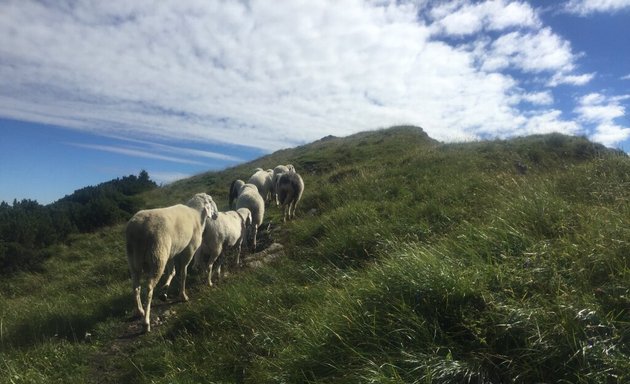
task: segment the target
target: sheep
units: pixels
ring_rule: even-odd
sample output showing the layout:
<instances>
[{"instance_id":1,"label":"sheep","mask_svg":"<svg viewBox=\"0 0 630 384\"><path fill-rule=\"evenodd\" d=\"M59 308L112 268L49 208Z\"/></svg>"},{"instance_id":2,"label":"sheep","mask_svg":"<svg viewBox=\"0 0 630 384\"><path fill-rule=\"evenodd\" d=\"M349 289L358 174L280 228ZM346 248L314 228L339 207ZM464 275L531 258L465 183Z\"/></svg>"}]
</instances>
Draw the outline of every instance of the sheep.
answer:
<instances>
[{"instance_id":1,"label":"sheep","mask_svg":"<svg viewBox=\"0 0 630 384\"><path fill-rule=\"evenodd\" d=\"M207 223L203 233L203 240L195 255L195 265L202 265L203 261L207 259L206 266L209 286L213 286L212 280L213 266L215 262L220 261L216 269L218 278L221 278L221 266L225 258L226 248L233 248L236 253L236 267L240 266L240 260L241 244L246 237L247 231L252 222L252 216L250 210L246 208L241 208L236 211L219 212L217 219Z\"/></svg>"},{"instance_id":2,"label":"sheep","mask_svg":"<svg viewBox=\"0 0 630 384\"><path fill-rule=\"evenodd\" d=\"M230 186L229 195L229 205L230 209L234 209L234 203L238 196L239 192L241 188L245 183L241 180L240 179L237 179L233 180Z\"/></svg>"},{"instance_id":3,"label":"sheep","mask_svg":"<svg viewBox=\"0 0 630 384\"><path fill-rule=\"evenodd\" d=\"M271 199L276 202L276 206L279 206L279 203L277 195L277 183L280 177L283 173L287 173L291 171L295 172L295 168L291 163L286 165L280 165L276 166L273 170L272 178Z\"/></svg>"},{"instance_id":4,"label":"sheep","mask_svg":"<svg viewBox=\"0 0 630 384\"><path fill-rule=\"evenodd\" d=\"M248 184L252 184L256 186L259 193L262 197L264 201L269 201L269 198L272 191L272 184L273 170L270 169L266 170L259 169L251 176L247 182Z\"/></svg>"},{"instance_id":5,"label":"sheep","mask_svg":"<svg viewBox=\"0 0 630 384\"><path fill-rule=\"evenodd\" d=\"M257 231L263 220L265 209L265 204L263 199L259 193L257 188L255 185L247 183L243 185L239 193L236 204L236 209L243 208L247 208L250 210L252 217L252 233L249 237L253 237L252 245L251 249L256 249L256 243Z\"/></svg>"},{"instance_id":6,"label":"sheep","mask_svg":"<svg viewBox=\"0 0 630 384\"><path fill-rule=\"evenodd\" d=\"M288 164L284 165L279 165L274 168L274 173L277 173L278 171L281 173L291 172L295 172L296 171L294 166L291 164Z\"/></svg>"},{"instance_id":7,"label":"sheep","mask_svg":"<svg viewBox=\"0 0 630 384\"><path fill-rule=\"evenodd\" d=\"M283 221L286 222L287 218L292 219L295 217L295 211L303 193L304 189L304 184L303 180L299 174L295 172L287 172L289 173L284 173L279 177L277 185L278 198L282 206L283 212Z\"/></svg>"},{"instance_id":8,"label":"sheep","mask_svg":"<svg viewBox=\"0 0 630 384\"><path fill-rule=\"evenodd\" d=\"M137 313L143 320L143 332L150 332L150 319L151 303L154 289L163 274L167 264L177 263L177 269L181 271L180 292L180 297L183 302L188 300L185 289L187 267L201 242L204 228L209 218L213 220L217 218L217 206L210 196L203 192L192 197L186 205L180 204L168 207L138 211L128 222L126 228L126 249ZM147 277L146 283L147 295L144 310L141 301L141 278L143 274ZM169 284L175 269L169 277Z\"/></svg>"}]
</instances>

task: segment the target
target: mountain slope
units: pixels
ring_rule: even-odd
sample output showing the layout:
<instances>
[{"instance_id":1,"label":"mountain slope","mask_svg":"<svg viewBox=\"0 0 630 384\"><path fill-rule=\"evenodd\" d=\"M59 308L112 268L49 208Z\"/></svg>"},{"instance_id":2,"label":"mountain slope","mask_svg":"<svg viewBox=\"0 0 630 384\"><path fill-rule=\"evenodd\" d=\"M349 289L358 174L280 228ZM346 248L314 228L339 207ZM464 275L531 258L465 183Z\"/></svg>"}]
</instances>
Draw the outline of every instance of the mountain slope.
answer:
<instances>
[{"instance_id":1,"label":"mountain slope","mask_svg":"<svg viewBox=\"0 0 630 384\"><path fill-rule=\"evenodd\" d=\"M507 140L444 145L431 139L418 127L400 127L339 138L329 137L302 147L283 150L229 170L203 174L144 194L151 207L185 201L193 192L208 191L224 210L227 204L227 187L233 178L247 178L256 167L266 168L292 162L305 179L306 189L296 220L282 225L278 209L269 207L262 244L278 241L286 246L286 256L262 268L235 272L212 290L203 286L202 278L193 276L189 303L162 305L161 322L155 333L138 337L128 333L135 323L124 321L132 306L121 226L77 238L70 246L59 246L42 274L22 274L0 284L3 313L2 352L5 362L0 375L16 382L298 382L421 382L623 382L629 379L630 240L630 162L626 156L582 139L554 134Z\"/></svg>"}]
</instances>

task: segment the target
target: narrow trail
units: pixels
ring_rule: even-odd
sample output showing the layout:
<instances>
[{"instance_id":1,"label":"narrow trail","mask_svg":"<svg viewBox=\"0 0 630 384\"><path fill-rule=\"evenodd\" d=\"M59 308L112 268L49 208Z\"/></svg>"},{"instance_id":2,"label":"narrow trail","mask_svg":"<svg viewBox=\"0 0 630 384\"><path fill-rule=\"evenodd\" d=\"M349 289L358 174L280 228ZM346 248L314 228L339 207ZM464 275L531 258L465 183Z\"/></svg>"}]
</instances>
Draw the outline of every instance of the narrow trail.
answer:
<instances>
[{"instance_id":1,"label":"narrow trail","mask_svg":"<svg viewBox=\"0 0 630 384\"><path fill-rule=\"evenodd\" d=\"M87 383L98 384L108 384L119 383L121 379L120 374L128 369L128 364L134 365L130 358L123 368L121 356L129 357L133 355L134 349L144 335L142 331L141 318L132 318L122 319L117 329L113 332L117 336L106 342L96 351L89 358L90 379ZM274 242L270 229L271 225L268 224L264 231L259 232L260 237L257 248L258 252L241 254L242 266L240 274L250 269L259 268L285 255L284 246L278 242ZM169 299L165 301L154 299L152 305L151 324L152 332L159 332L160 328L167 323L176 312L178 307L182 303L177 299ZM228 274L224 277L228 279L232 276Z\"/></svg>"}]
</instances>

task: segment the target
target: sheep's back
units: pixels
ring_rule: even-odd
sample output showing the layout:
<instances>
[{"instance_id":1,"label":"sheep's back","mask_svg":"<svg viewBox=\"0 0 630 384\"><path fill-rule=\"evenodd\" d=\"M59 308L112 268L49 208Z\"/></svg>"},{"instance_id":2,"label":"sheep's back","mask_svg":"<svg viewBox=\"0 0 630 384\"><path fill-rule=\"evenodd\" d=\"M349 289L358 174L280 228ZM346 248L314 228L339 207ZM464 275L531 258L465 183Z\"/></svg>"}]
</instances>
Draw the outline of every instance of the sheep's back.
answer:
<instances>
[{"instance_id":1,"label":"sheep's back","mask_svg":"<svg viewBox=\"0 0 630 384\"><path fill-rule=\"evenodd\" d=\"M228 212L219 212L217 219L208 221L204 230L204 243L209 246L214 246L217 244L227 242L233 244L240 238L241 226L241 219L233 210Z\"/></svg>"},{"instance_id":2,"label":"sheep's back","mask_svg":"<svg viewBox=\"0 0 630 384\"><path fill-rule=\"evenodd\" d=\"M299 199L304 189L304 184L303 180L299 174L294 172L288 172L280 175L278 182L278 188L281 200L288 195L293 196L297 199Z\"/></svg>"},{"instance_id":3,"label":"sheep's back","mask_svg":"<svg viewBox=\"0 0 630 384\"><path fill-rule=\"evenodd\" d=\"M184 205L179 204L174 206L140 211L133 216L129 221L127 225L126 232L127 242L135 249L141 249L143 244L147 245L161 243L167 244L171 256L180 252L196 239L194 239L196 233L200 233L201 220L200 213L193 209Z\"/></svg>"},{"instance_id":4,"label":"sheep's back","mask_svg":"<svg viewBox=\"0 0 630 384\"><path fill-rule=\"evenodd\" d=\"M260 194L249 189L242 189L236 204L236 209L243 208L248 208L252 215L252 223L258 226L262 224L264 213L264 201Z\"/></svg>"},{"instance_id":5,"label":"sheep's back","mask_svg":"<svg viewBox=\"0 0 630 384\"><path fill-rule=\"evenodd\" d=\"M256 186L257 189L261 196L266 195L269 191L272 181L272 174L267 171L262 170L257 172L251 176L247 183Z\"/></svg>"}]
</instances>

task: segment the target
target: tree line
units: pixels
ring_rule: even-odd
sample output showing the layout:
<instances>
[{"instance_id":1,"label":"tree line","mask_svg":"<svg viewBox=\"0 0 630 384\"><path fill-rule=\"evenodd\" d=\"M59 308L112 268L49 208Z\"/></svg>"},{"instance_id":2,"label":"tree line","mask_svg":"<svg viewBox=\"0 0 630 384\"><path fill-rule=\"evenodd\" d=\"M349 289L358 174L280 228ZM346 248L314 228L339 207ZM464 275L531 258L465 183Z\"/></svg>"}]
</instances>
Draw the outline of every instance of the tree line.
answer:
<instances>
[{"instance_id":1,"label":"tree line","mask_svg":"<svg viewBox=\"0 0 630 384\"><path fill-rule=\"evenodd\" d=\"M90 232L102 227L126 221L143 205L139 194L157 187L156 183L151 180L147 172L143 170L137 175L130 175L93 186L89 186L78 190L49 205L41 205L37 201L28 199L16 200L11 205L4 201L0 202L0 273L35 269L48 255L46 248L54 244L66 241L71 234Z\"/></svg>"}]
</instances>

